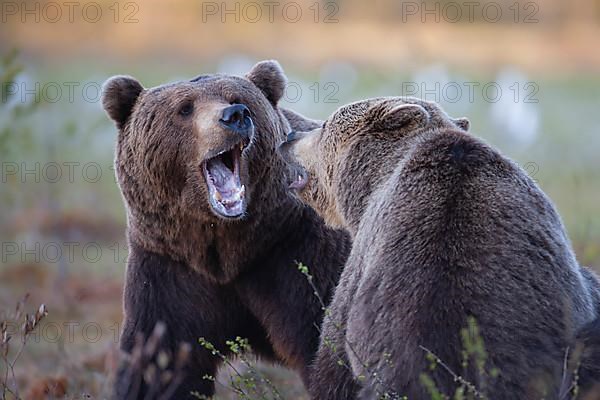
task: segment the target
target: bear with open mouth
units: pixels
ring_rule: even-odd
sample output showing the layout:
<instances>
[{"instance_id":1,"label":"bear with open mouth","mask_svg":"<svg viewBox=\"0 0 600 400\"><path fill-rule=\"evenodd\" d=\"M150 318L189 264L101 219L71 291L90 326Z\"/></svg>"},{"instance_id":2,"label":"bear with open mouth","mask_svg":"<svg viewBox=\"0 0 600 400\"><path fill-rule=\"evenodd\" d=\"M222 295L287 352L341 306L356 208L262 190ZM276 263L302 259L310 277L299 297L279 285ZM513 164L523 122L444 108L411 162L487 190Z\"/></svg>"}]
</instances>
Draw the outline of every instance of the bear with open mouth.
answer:
<instances>
[{"instance_id":1,"label":"bear with open mouth","mask_svg":"<svg viewBox=\"0 0 600 400\"><path fill-rule=\"evenodd\" d=\"M166 330L152 353L140 361L123 364L118 373L115 386L115 398L193 398L192 392L206 396L213 396L217 370L223 360L198 343L200 337L225 356L233 354L226 341L240 337L248 340L255 354L294 369L308 383L310 365L316 353L323 311L319 298L326 300L330 298L350 249L350 238L345 232L326 227L320 217L288 192L288 183L293 172L276 150L291 129L312 129L320 124L277 106L286 85L286 78L276 61L259 62L245 77L214 74L146 89L135 78L120 76L108 80L103 89L103 106L119 130L115 163L118 182L126 205L129 249L124 298L124 320L120 346L128 354L135 350L138 336L148 339L160 321ZM170 361L166 368L175 379L163 383L156 374L148 377L148 366L156 366L158 353L167 355ZM192 351L184 368L176 360L180 347L187 342ZM297 261L309 266L315 288L297 268Z\"/></svg>"},{"instance_id":2,"label":"bear with open mouth","mask_svg":"<svg viewBox=\"0 0 600 400\"><path fill-rule=\"evenodd\" d=\"M321 345L314 368L310 393L315 400L352 398L340 393L340 378L332 381L331 376L347 374L361 386L358 399L398 399L457 398L461 398L520 399L570 399L574 388L589 389L598 382L598 319L600 286L594 273L578 265L560 218L551 201L520 167L468 131L469 120L450 118L437 104L413 98L391 97L359 101L338 109L320 128L306 132L293 132L280 151L297 170L289 188L321 214L330 226L347 228L353 238L353 247L322 327ZM583 352L581 365L571 358L578 348L576 341L593 346Z\"/></svg>"},{"instance_id":3,"label":"bear with open mouth","mask_svg":"<svg viewBox=\"0 0 600 400\"><path fill-rule=\"evenodd\" d=\"M234 218L243 215L246 206L245 197L245 185L241 183L241 176L242 154L254 133L253 124L248 108L242 104L233 104L219 111L221 115L218 122L224 126L226 132L231 132L239 137L231 139L232 145L226 147L215 155L209 154L202 164L202 168L208 189L209 201L215 211L224 217Z\"/></svg>"}]
</instances>

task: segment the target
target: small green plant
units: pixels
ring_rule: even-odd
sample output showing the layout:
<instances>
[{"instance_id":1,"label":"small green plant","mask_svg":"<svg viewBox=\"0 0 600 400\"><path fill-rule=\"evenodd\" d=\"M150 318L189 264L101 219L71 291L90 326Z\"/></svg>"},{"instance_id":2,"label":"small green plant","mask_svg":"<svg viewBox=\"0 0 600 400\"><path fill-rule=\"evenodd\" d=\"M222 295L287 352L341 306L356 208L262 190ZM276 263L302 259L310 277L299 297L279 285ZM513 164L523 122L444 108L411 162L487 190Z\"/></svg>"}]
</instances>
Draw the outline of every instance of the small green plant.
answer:
<instances>
[{"instance_id":1,"label":"small green plant","mask_svg":"<svg viewBox=\"0 0 600 400\"><path fill-rule=\"evenodd\" d=\"M446 363L430 350L422 346L419 347L426 352L426 357L430 364L429 368L432 372L439 366L453 378L459 385L452 397L439 391L433 379L425 372L420 375L420 381L430 395L432 399L450 399L454 400L473 399L486 399L484 392L486 382L488 377L495 378L498 374L497 368L490 368L489 373L486 369L486 364L488 356L485 348L483 339L480 334L475 318L471 316L467 318L467 327L462 329L460 333L462 341L462 370L466 371L471 362L475 365L478 376L479 387L451 369Z\"/></svg>"},{"instance_id":2,"label":"small green plant","mask_svg":"<svg viewBox=\"0 0 600 400\"><path fill-rule=\"evenodd\" d=\"M280 400L284 398L273 383L262 373L257 369L254 362L248 356L252 350L248 340L239 336L232 340L226 340L225 344L230 352L239 360L246 371L242 371L224 354L211 343L204 338L199 338L199 344L207 350L213 355L221 359L233 372L230 376L229 386L220 382L214 377L206 374L203 378L234 392L241 399L267 399ZM196 397L202 399L207 397L196 393L191 393Z\"/></svg>"},{"instance_id":3,"label":"small green plant","mask_svg":"<svg viewBox=\"0 0 600 400\"><path fill-rule=\"evenodd\" d=\"M436 385L432 378L427 374L424 373L420 375L420 383L424 386L431 397L431 400L446 400L447 396L444 395L438 390Z\"/></svg>"}]
</instances>

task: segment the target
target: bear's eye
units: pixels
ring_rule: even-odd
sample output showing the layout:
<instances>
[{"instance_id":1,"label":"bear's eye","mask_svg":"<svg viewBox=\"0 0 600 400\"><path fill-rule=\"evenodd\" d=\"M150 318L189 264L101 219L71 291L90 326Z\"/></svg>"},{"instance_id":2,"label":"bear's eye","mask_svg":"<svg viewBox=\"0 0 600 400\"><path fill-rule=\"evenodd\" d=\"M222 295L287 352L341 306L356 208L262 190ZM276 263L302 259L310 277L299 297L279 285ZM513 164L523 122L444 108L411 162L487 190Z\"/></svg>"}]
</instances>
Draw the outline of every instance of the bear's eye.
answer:
<instances>
[{"instance_id":1,"label":"bear's eye","mask_svg":"<svg viewBox=\"0 0 600 400\"><path fill-rule=\"evenodd\" d=\"M194 109L193 103L191 102L185 102L179 109L178 114L182 116L187 116L191 115Z\"/></svg>"}]
</instances>

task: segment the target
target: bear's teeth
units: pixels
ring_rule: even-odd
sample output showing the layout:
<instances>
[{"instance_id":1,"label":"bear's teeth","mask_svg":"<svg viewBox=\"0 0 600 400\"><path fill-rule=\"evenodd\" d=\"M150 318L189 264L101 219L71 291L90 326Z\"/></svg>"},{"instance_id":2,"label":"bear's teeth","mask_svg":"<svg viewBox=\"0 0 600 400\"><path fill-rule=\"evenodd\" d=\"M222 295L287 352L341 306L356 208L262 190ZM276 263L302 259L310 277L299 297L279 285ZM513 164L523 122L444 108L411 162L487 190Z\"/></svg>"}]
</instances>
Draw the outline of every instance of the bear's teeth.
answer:
<instances>
[{"instance_id":1,"label":"bear's teeth","mask_svg":"<svg viewBox=\"0 0 600 400\"><path fill-rule=\"evenodd\" d=\"M216 191L215 192L214 196L217 201L222 201L222 199L223 199L221 194L218 190Z\"/></svg>"},{"instance_id":2,"label":"bear's teeth","mask_svg":"<svg viewBox=\"0 0 600 400\"><path fill-rule=\"evenodd\" d=\"M245 193L245 185L241 185L240 192L239 190L239 195L240 197L244 197Z\"/></svg>"},{"instance_id":3,"label":"bear's teeth","mask_svg":"<svg viewBox=\"0 0 600 400\"><path fill-rule=\"evenodd\" d=\"M243 151L244 147L244 145L242 141L240 144L240 151Z\"/></svg>"}]
</instances>

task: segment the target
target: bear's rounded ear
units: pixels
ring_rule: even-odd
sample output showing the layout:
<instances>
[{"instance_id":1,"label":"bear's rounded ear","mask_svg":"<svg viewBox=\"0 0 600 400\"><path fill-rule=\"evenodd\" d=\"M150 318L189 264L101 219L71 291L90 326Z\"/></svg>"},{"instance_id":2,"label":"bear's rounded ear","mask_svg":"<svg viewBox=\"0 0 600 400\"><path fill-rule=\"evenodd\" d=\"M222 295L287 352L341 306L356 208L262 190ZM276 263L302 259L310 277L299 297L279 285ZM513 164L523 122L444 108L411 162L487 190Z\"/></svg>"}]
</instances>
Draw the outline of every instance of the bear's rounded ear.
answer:
<instances>
[{"instance_id":1,"label":"bear's rounded ear","mask_svg":"<svg viewBox=\"0 0 600 400\"><path fill-rule=\"evenodd\" d=\"M453 120L456 125L462 130L466 132L469 130L470 126L470 122L466 117L462 117Z\"/></svg>"},{"instance_id":2,"label":"bear's rounded ear","mask_svg":"<svg viewBox=\"0 0 600 400\"><path fill-rule=\"evenodd\" d=\"M279 63L274 60L266 60L256 64L246 76L247 79L260 89L273 106L276 106L283 95L287 81L287 79Z\"/></svg>"},{"instance_id":3,"label":"bear's rounded ear","mask_svg":"<svg viewBox=\"0 0 600 400\"><path fill-rule=\"evenodd\" d=\"M119 129L123 128L129 117L140 93L144 90L141 84L133 78L128 76L116 76L107 80L103 86L102 95L102 104L109 117L114 120Z\"/></svg>"},{"instance_id":4,"label":"bear's rounded ear","mask_svg":"<svg viewBox=\"0 0 600 400\"><path fill-rule=\"evenodd\" d=\"M421 106L417 104L401 104L382 110L375 106L375 109L371 111L376 113L374 120L373 129L375 130L384 132L389 131L396 131L409 129L413 129L424 126L430 121L430 114Z\"/></svg>"}]
</instances>

